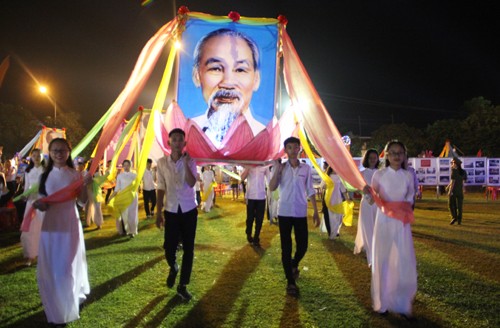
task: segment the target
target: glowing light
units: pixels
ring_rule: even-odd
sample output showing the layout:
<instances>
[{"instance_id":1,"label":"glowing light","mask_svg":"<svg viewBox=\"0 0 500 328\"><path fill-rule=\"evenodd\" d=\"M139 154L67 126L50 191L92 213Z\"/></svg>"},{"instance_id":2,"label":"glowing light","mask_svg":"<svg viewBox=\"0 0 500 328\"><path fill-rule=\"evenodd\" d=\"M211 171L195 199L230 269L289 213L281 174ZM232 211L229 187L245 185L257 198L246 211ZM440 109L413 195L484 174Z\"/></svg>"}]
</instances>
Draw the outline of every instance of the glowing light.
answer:
<instances>
[{"instance_id":1,"label":"glowing light","mask_svg":"<svg viewBox=\"0 0 500 328\"><path fill-rule=\"evenodd\" d=\"M345 146L349 146L351 144L351 140L349 136L347 135L346 135L342 137L342 140Z\"/></svg>"},{"instance_id":2,"label":"glowing light","mask_svg":"<svg viewBox=\"0 0 500 328\"><path fill-rule=\"evenodd\" d=\"M42 85L40 86L39 87L39 91L44 94L47 94L48 91L47 87L46 87Z\"/></svg>"},{"instance_id":3,"label":"glowing light","mask_svg":"<svg viewBox=\"0 0 500 328\"><path fill-rule=\"evenodd\" d=\"M181 47L181 43L179 41L175 41L174 44L175 49L180 49Z\"/></svg>"}]
</instances>

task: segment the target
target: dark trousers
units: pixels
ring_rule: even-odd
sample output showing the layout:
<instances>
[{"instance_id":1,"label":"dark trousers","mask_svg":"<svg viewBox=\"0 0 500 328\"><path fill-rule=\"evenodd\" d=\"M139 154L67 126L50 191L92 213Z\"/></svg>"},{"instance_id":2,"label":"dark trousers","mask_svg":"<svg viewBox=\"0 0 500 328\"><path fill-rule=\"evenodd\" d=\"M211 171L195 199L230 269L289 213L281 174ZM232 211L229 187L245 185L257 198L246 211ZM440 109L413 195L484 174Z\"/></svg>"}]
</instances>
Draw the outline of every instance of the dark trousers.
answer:
<instances>
[{"instance_id":1,"label":"dark trousers","mask_svg":"<svg viewBox=\"0 0 500 328\"><path fill-rule=\"evenodd\" d=\"M278 216L280 236L282 252L282 263L286 278L289 284L295 283L292 272L292 267L298 267L300 261L304 256L307 250L308 244L308 235L307 218L305 217L297 218L299 217L292 217ZM294 257L292 259L292 229L294 230L296 245L296 249Z\"/></svg>"},{"instance_id":2,"label":"dark trousers","mask_svg":"<svg viewBox=\"0 0 500 328\"><path fill-rule=\"evenodd\" d=\"M324 197L323 196L322 205L322 211L324 219L325 226L327 230L329 237L331 234L331 230L329 218L329 213L328 208L324 199Z\"/></svg>"},{"instance_id":3,"label":"dark trousers","mask_svg":"<svg viewBox=\"0 0 500 328\"><path fill-rule=\"evenodd\" d=\"M156 205L156 191L154 190L143 190L144 210L145 208L146 215L148 216L152 215L153 212L154 214L154 209Z\"/></svg>"},{"instance_id":4,"label":"dark trousers","mask_svg":"<svg viewBox=\"0 0 500 328\"><path fill-rule=\"evenodd\" d=\"M199 190L196 191L196 196L197 204L200 205L201 203L201 191Z\"/></svg>"},{"instance_id":5,"label":"dark trousers","mask_svg":"<svg viewBox=\"0 0 500 328\"><path fill-rule=\"evenodd\" d=\"M264 217L266 201L265 200L259 200L247 199L247 205L246 234L251 236L254 222L255 220L255 231L254 240L259 241L260 232L261 230Z\"/></svg>"},{"instance_id":6,"label":"dark trousers","mask_svg":"<svg viewBox=\"0 0 500 328\"><path fill-rule=\"evenodd\" d=\"M458 224L461 224L462 218L463 199L463 195L455 195L453 194L449 196L449 209L452 217L457 220Z\"/></svg>"},{"instance_id":7,"label":"dark trousers","mask_svg":"<svg viewBox=\"0 0 500 328\"><path fill-rule=\"evenodd\" d=\"M8 192L0 197L0 207L2 207L6 206L9 201L11 200L14 195L15 191L10 189L8 189Z\"/></svg>"},{"instance_id":8,"label":"dark trousers","mask_svg":"<svg viewBox=\"0 0 500 328\"><path fill-rule=\"evenodd\" d=\"M107 204L112 193L113 193L114 189L114 187L112 188L107 189L106 195L105 198L105 203Z\"/></svg>"},{"instance_id":9,"label":"dark trousers","mask_svg":"<svg viewBox=\"0 0 500 328\"><path fill-rule=\"evenodd\" d=\"M170 268L175 270L177 268L176 257L177 247L180 240L182 240L183 246L183 252L180 279L180 284L185 285L189 284L192 269L194 253L194 246L197 223L197 218L198 212L196 208L190 211L181 214L180 210L176 213L164 211L165 224L164 237L164 243L165 257Z\"/></svg>"}]
</instances>

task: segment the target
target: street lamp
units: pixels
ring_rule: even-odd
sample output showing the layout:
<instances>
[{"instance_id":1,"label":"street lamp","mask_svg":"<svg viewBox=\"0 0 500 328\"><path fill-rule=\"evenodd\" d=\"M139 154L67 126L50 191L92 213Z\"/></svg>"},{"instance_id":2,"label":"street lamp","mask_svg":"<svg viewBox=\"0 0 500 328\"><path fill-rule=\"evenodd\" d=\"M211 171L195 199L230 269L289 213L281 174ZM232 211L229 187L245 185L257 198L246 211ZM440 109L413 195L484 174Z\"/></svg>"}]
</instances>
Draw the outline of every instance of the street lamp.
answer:
<instances>
[{"instance_id":1,"label":"street lamp","mask_svg":"<svg viewBox=\"0 0 500 328\"><path fill-rule=\"evenodd\" d=\"M47 96L47 97L54 105L54 127L55 127L57 120L57 105L55 100L49 95L47 87L43 85L40 85L39 88L40 93L41 93Z\"/></svg>"}]
</instances>

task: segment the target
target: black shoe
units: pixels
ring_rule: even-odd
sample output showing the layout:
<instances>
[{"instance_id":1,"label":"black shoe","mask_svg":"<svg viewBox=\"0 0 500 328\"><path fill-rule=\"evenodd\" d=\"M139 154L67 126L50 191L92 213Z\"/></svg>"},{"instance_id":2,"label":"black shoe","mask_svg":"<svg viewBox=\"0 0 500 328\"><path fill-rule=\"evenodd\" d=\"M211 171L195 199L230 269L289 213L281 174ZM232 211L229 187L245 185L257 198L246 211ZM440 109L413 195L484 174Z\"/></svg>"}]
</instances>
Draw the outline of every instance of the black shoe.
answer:
<instances>
[{"instance_id":1,"label":"black shoe","mask_svg":"<svg viewBox=\"0 0 500 328\"><path fill-rule=\"evenodd\" d=\"M182 299L186 301L190 301L192 298L192 294L187 290L186 285L179 285L177 288L177 295L179 295Z\"/></svg>"},{"instance_id":2,"label":"black shoe","mask_svg":"<svg viewBox=\"0 0 500 328\"><path fill-rule=\"evenodd\" d=\"M299 271L298 267L293 267L292 270L292 272L294 280L297 280L298 279L300 275L300 271Z\"/></svg>"},{"instance_id":3,"label":"black shoe","mask_svg":"<svg viewBox=\"0 0 500 328\"><path fill-rule=\"evenodd\" d=\"M259 239L255 239L254 237L253 242L253 246L257 247L261 247L260 241Z\"/></svg>"},{"instance_id":4,"label":"black shoe","mask_svg":"<svg viewBox=\"0 0 500 328\"><path fill-rule=\"evenodd\" d=\"M451 220L450 225L452 225L458 220L455 218Z\"/></svg>"},{"instance_id":5,"label":"black shoe","mask_svg":"<svg viewBox=\"0 0 500 328\"><path fill-rule=\"evenodd\" d=\"M176 277L178 273L178 269L177 265L173 268L171 268L168 276L166 282L167 287L172 289L175 283Z\"/></svg>"},{"instance_id":6,"label":"black shoe","mask_svg":"<svg viewBox=\"0 0 500 328\"><path fill-rule=\"evenodd\" d=\"M249 243L253 243L254 240L252 236L251 235L247 235L247 240Z\"/></svg>"},{"instance_id":7,"label":"black shoe","mask_svg":"<svg viewBox=\"0 0 500 328\"><path fill-rule=\"evenodd\" d=\"M401 317L405 319L406 321L411 322L416 322L417 320L416 318L411 315L407 314L400 313Z\"/></svg>"},{"instance_id":8,"label":"black shoe","mask_svg":"<svg viewBox=\"0 0 500 328\"><path fill-rule=\"evenodd\" d=\"M389 311L387 310L383 312L377 312L380 316L384 316L384 317L388 315L389 313Z\"/></svg>"},{"instance_id":9,"label":"black shoe","mask_svg":"<svg viewBox=\"0 0 500 328\"><path fill-rule=\"evenodd\" d=\"M286 288L286 291L287 295L294 297L298 297L299 293L299 288L294 284L288 284Z\"/></svg>"}]
</instances>

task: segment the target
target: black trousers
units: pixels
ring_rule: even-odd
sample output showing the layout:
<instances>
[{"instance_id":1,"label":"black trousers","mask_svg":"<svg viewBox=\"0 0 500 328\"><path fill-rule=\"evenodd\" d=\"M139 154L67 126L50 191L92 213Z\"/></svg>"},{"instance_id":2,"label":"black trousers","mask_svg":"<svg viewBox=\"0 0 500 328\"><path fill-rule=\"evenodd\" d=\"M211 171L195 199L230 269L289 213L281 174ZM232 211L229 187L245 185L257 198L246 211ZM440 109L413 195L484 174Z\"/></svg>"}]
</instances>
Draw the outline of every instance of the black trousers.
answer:
<instances>
[{"instance_id":1,"label":"black trousers","mask_svg":"<svg viewBox=\"0 0 500 328\"><path fill-rule=\"evenodd\" d=\"M156 205L156 190L152 189L154 190L143 190L144 210L145 208L146 215L149 216L154 212L154 209Z\"/></svg>"},{"instance_id":2,"label":"black trousers","mask_svg":"<svg viewBox=\"0 0 500 328\"><path fill-rule=\"evenodd\" d=\"M292 217L278 216L280 236L282 252L282 263L286 278L289 284L295 283L292 272L292 267L298 267L301 260L304 256L307 250L308 244L308 236L307 217ZM292 229L294 230L296 245L296 249L294 257L292 259Z\"/></svg>"},{"instance_id":3,"label":"black trousers","mask_svg":"<svg viewBox=\"0 0 500 328\"><path fill-rule=\"evenodd\" d=\"M105 203L107 204L111 195L114 191L114 187L112 188L107 189L106 195L105 198Z\"/></svg>"},{"instance_id":4,"label":"black trousers","mask_svg":"<svg viewBox=\"0 0 500 328\"><path fill-rule=\"evenodd\" d=\"M194 246L197 223L198 212L196 208L183 214L180 210L176 213L164 211L165 224L164 237L164 243L165 257L170 268L172 269L177 267L176 257L177 247L180 240L182 240L183 246L183 252L180 276L180 284L185 285L189 284L191 275L194 255Z\"/></svg>"},{"instance_id":5,"label":"black trousers","mask_svg":"<svg viewBox=\"0 0 500 328\"><path fill-rule=\"evenodd\" d=\"M262 227L264 216L265 211L266 203L265 199L259 200L247 199L247 208L246 231L245 231L247 235L252 235L253 226L255 221L255 229L254 240L259 241L260 232Z\"/></svg>"},{"instance_id":6,"label":"black trousers","mask_svg":"<svg viewBox=\"0 0 500 328\"><path fill-rule=\"evenodd\" d=\"M196 196L197 204L200 205L201 203L201 191L199 190L196 191Z\"/></svg>"},{"instance_id":7,"label":"black trousers","mask_svg":"<svg viewBox=\"0 0 500 328\"><path fill-rule=\"evenodd\" d=\"M460 225L462 220L463 198L463 195L455 195L453 194L449 196L449 209L452 217L457 220L457 221Z\"/></svg>"},{"instance_id":8,"label":"black trousers","mask_svg":"<svg viewBox=\"0 0 500 328\"><path fill-rule=\"evenodd\" d=\"M327 230L329 237L331 234L331 230L329 218L329 213L328 208L324 199L324 197L323 196L322 205L322 211L324 219L325 226Z\"/></svg>"}]
</instances>

